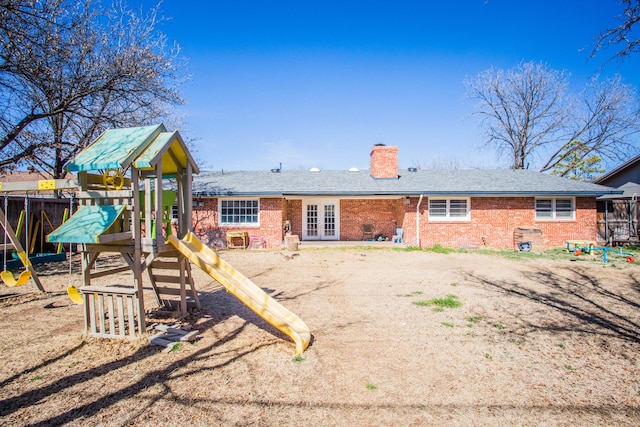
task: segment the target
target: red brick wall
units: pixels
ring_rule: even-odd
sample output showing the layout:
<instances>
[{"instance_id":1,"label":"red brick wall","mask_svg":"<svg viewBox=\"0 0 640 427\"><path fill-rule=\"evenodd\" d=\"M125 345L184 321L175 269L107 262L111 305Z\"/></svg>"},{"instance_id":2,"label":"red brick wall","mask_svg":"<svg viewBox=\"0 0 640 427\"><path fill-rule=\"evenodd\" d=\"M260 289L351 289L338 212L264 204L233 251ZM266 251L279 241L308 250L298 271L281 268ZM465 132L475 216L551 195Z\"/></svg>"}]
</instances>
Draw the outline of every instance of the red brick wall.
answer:
<instances>
[{"instance_id":1,"label":"red brick wall","mask_svg":"<svg viewBox=\"0 0 640 427\"><path fill-rule=\"evenodd\" d=\"M218 229L218 198L194 198L193 200L194 206L192 210L192 227L195 234L202 237L207 230ZM204 206L198 206L201 202Z\"/></svg>"},{"instance_id":2,"label":"red brick wall","mask_svg":"<svg viewBox=\"0 0 640 427\"><path fill-rule=\"evenodd\" d=\"M597 213L595 197L576 198L576 220L571 222L551 221L537 221L534 225L543 231L545 244L551 246L563 246L566 240L596 240L597 226Z\"/></svg>"},{"instance_id":3,"label":"red brick wall","mask_svg":"<svg viewBox=\"0 0 640 427\"><path fill-rule=\"evenodd\" d=\"M200 200L204 202L204 207L195 206L192 212L193 224L193 231L197 235L208 245L213 246L213 239L218 238L221 233L232 231L241 231L246 232L251 236L258 236L264 238L266 243L266 248L277 248L281 247L283 237L282 224L283 218L284 200L279 198L264 198L260 199L260 226L242 226L238 227L224 226L219 226L218 202L218 198L193 199L197 204Z\"/></svg>"},{"instance_id":4,"label":"red brick wall","mask_svg":"<svg viewBox=\"0 0 640 427\"><path fill-rule=\"evenodd\" d=\"M355 240L362 240L363 236L362 224L372 224L374 229L374 235L383 234L390 239L395 233L395 229L403 227L405 212L404 199L370 200L350 200L341 200L340 205L340 240L350 241Z\"/></svg>"},{"instance_id":5,"label":"red brick wall","mask_svg":"<svg viewBox=\"0 0 640 427\"><path fill-rule=\"evenodd\" d=\"M373 178L398 178L398 146L374 146L371 151L370 156L370 173Z\"/></svg>"},{"instance_id":6,"label":"red brick wall","mask_svg":"<svg viewBox=\"0 0 640 427\"><path fill-rule=\"evenodd\" d=\"M532 227L539 228L543 234L543 245L561 247L566 240L578 239L583 240L595 240L596 228L596 205L595 198L576 198L576 219L572 221L536 221L534 207L535 199L531 197L520 197L502 198L494 197L492 198L471 198L471 221L465 222L429 222L427 209L428 199L424 198L421 215L421 246L428 247L438 243L447 247L481 246L485 245L496 248L514 248L514 241L513 237L516 227Z\"/></svg>"},{"instance_id":7,"label":"red brick wall","mask_svg":"<svg viewBox=\"0 0 640 427\"><path fill-rule=\"evenodd\" d=\"M266 239L266 248L280 248L283 240L283 211L285 203L285 200L280 198L262 198L260 201L260 226L258 230L254 230L253 236L254 235L260 236ZM251 230L248 234L252 235Z\"/></svg>"},{"instance_id":8,"label":"red brick wall","mask_svg":"<svg viewBox=\"0 0 640 427\"><path fill-rule=\"evenodd\" d=\"M428 217L428 198L424 197L420 205L420 246L429 247L438 244L454 248L485 245L496 248L514 249L514 232L517 227L535 227L542 230L544 246L562 246L566 240L595 240L597 223L595 198L576 198L576 219L572 221L536 221L534 207L535 199L531 197L501 197L471 198L471 220L463 222L429 222ZM395 228L404 228L404 242L409 245L416 245L416 213L417 197L412 197L409 204L405 204L404 198L377 200L344 199L340 203L340 241L362 240L362 224L374 225L374 234L383 234L390 238L395 234ZM210 235L217 230L230 231L246 231L251 236L260 236L266 239L267 248L279 248L283 240L282 221L287 220L291 221L292 233L302 237L302 201L276 198L264 198L260 200L260 227L219 227L218 222L218 199L204 199L204 208L194 208L193 215L194 231L200 236Z\"/></svg>"},{"instance_id":9,"label":"red brick wall","mask_svg":"<svg viewBox=\"0 0 640 427\"><path fill-rule=\"evenodd\" d=\"M289 220L291 224L291 234L298 235L301 240L302 238L302 200L285 200L286 209L286 213L283 220Z\"/></svg>"}]
</instances>

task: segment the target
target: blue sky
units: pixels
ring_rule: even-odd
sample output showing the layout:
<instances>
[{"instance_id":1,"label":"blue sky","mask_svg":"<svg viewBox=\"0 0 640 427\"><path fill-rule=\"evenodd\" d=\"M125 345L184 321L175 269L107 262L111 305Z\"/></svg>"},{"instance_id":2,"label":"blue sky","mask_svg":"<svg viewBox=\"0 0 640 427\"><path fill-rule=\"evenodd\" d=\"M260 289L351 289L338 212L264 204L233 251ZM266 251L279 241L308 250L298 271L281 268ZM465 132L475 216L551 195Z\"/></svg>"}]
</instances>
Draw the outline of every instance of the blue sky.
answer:
<instances>
[{"instance_id":1,"label":"blue sky","mask_svg":"<svg viewBox=\"0 0 640 427\"><path fill-rule=\"evenodd\" d=\"M472 101L466 99L463 80L491 67L510 68L522 61L543 61L553 68L566 70L572 74L572 85L579 90L590 76L599 71L605 75L620 73L626 82L640 88L640 55L621 63L613 62L602 68L607 52L589 60L595 37L603 30L616 24L615 16L622 11L617 0L537 0L383 1L221 1L163 0L162 11L171 20L162 24L161 31L181 45L188 60L191 79L183 88L185 100L183 137L194 140L196 159L203 169L222 170L270 169L281 164L284 169L346 169L350 167L368 168L370 147L378 143L399 146L400 167L456 164L466 167L505 167L509 164L498 160L493 150L480 148L482 140Z\"/></svg>"}]
</instances>

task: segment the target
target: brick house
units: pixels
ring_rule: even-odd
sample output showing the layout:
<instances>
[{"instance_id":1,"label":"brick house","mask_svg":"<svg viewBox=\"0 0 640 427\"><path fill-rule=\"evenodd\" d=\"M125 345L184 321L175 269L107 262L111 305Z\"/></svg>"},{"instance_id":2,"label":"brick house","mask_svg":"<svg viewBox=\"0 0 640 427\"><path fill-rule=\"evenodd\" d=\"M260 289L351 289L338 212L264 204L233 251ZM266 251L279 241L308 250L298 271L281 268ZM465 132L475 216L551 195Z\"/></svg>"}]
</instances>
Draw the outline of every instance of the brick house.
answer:
<instances>
[{"instance_id":1,"label":"brick house","mask_svg":"<svg viewBox=\"0 0 640 427\"><path fill-rule=\"evenodd\" d=\"M404 244L427 247L439 244L449 247L475 247L485 245L497 248L514 248L514 233L520 229L533 229L540 234L539 244L546 246L562 246L566 240L596 240L596 197L616 193L615 189L595 184L575 181L526 170L419 170L415 168L400 170L398 164L398 146L375 145L370 152L370 170L293 170L204 172L194 177L193 188L194 204L193 219L194 231L210 244L219 243L226 232L242 232L263 238L268 248L281 247L285 228L303 241L320 240L356 241L383 236L389 238L402 228Z\"/></svg>"}]
</instances>

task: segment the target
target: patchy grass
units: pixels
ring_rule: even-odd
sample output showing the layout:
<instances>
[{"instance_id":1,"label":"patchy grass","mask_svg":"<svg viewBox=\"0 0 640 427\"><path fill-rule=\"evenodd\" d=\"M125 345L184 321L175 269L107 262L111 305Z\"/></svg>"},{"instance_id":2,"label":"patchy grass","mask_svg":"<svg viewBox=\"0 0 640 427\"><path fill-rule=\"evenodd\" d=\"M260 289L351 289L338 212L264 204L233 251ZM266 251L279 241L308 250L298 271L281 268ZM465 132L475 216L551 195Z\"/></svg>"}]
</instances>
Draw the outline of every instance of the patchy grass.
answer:
<instances>
[{"instance_id":1,"label":"patchy grass","mask_svg":"<svg viewBox=\"0 0 640 427\"><path fill-rule=\"evenodd\" d=\"M421 291L413 291L413 292L405 294L399 294L396 296L401 297L411 297L419 295L421 295L424 293Z\"/></svg>"},{"instance_id":2,"label":"patchy grass","mask_svg":"<svg viewBox=\"0 0 640 427\"><path fill-rule=\"evenodd\" d=\"M560 260L582 261L595 262L602 262L601 256L576 257L573 252L564 248L553 248L541 250L536 250L528 252L512 250L513 249L497 249L485 248L473 249L444 247L439 242L430 247L420 248L421 247L410 246L399 250L405 251L419 251L436 253L440 254L459 253L469 253L469 252L493 256L498 256L515 261L524 262L541 259ZM625 249L626 252L640 252L640 247L630 247ZM610 260L608 267L617 268L621 268L614 264L612 265ZM615 251L610 251L609 254L615 257ZM458 286L452 282L452 286Z\"/></svg>"},{"instance_id":3,"label":"patchy grass","mask_svg":"<svg viewBox=\"0 0 640 427\"><path fill-rule=\"evenodd\" d=\"M481 321L482 319L482 317L480 316L469 316L465 319L469 322L473 324L475 324Z\"/></svg>"},{"instance_id":4,"label":"patchy grass","mask_svg":"<svg viewBox=\"0 0 640 427\"><path fill-rule=\"evenodd\" d=\"M293 362L297 362L296 363L305 361L306 359L305 357L301 355L296 355L292 360Z\"/></svg>"},{"instance_id":5,"label":"patchy grass","mask_svg":"<svg viewBox=\"0 0 640 427\"><path fill-rule=\"evenodd\" d=\"M555 254L551 257L548 251L540 252L521 252L513 250L504 249L500 250L496 249L479 249L477 253L488 255L498 256L509 259L513 260L522 261L532 260L544 258L548 258L557 259ZM567 259L574 258L573 254L569 253L566 251L562 251L566 256Z\"/></svg>"},{"instance_id":6,"label":"patchy grass","mask_svg":"<svg viewBox=\"0 0 640 427\"><path fill-rule=\"evenodd\" d=\"M446 327L453 328L454 326L455 325L451 322L442 322L441 324Z\"/></svg>"},{"instance_id":7,"label":"patchy grass","mask_svg":"<svg viewBox=\"0 0 640 427\"><path fill-rule=\"evenodd\" d=\"M0 300L0 326L9 362L0 375L3 425L79 425L90 419L133 425L164 425L169 420L197 420L202 425L262 424L276 425L300 418L301 407L305 409L305 424L326 424L328 412L334 425L473 424L509 425L516 419L520 425L637 425L640 382L636 360L640 352L639 329L630 323L637 319L637 264L620 272L596 260L581 262L534 260L525 263L471 252L445 255L368 249L364 258L357 250L307 250L292 262L276 251L225 251L220 253L239 271L270 291L311 326L314 342L303 355L307 361L294 362L294 345L288 338L243 315L250 312L200 269L193 269L194 282L201 283L203 311L188 318L203 336L196 347L184 342L182 351L166 354L160 348L83 337L83 307L70 306L66 292L69 282L79 287L82 283L79 253L71 276L65 263L40 264L46 295L33 294L32 289L19 298ZM411 302L450 295L455 294L463 304L461 308L413 308ZM129 281L130 272L96 278L96 286ZM561 304L550 304L551 292L561 292ZM437 392L442 383L464 393ZM424 295L403 298L395 296L424 290ZM145 289L145 300L153 301L153 290ZM510 339L527 339L521 349ZM219 392L211 392L212 383L224 386ZM506 329L497 331L492 325L499 322ZM455 324L452 330L440 323L445 321ZM21 290L4 288L5 295ZM54 301L56 308L43 308Z\"/></svg>"},{"instance_id":8,"label":"patchy grass","mask_svg":"<svg viewBox=\"0 0 640 427\"><path fill-rule=\"evenodd\" d=\"M457 308L462 306L462 302L460 302L457 296L453 295L449 295L443 298L436 298L427 300L416 301L412 303L419 306L434 306L441 309L448 308Z\"/></svg>"},{"instance_id":9,"label":"patchy grass","mask_svg":"<svg viewBox=\"0 0 640 427\"><path fill-rule=\"evenodd\" d=\"M425 253L426 252L430 252L442 254L448 254L453 252L457 252L458 250L450 248L444 247L441 244L437 243L432 247L430 248L424 248Z\"/></svg>"}]
</instances>

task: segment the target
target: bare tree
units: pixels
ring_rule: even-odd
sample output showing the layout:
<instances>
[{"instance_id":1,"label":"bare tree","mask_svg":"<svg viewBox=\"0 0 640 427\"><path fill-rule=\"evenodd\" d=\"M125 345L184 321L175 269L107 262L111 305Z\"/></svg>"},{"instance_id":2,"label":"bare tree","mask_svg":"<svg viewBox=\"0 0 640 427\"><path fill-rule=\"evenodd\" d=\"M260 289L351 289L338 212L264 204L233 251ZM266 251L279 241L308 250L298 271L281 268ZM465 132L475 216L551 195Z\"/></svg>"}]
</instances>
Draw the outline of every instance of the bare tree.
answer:
<instances>
[{"instance_id":1,"label":"bare tree","mask_svg":"<svg viewBox=\"0 0 640 427\"><path fill-rule=\"evenodd\" d=\"M0 112L0 167L11 167L21 163L30 164L48 173L54 178L63 177L65 165L84 147L107 128L150 124L171 115L171 107L182 103L178 88L185 76L178 46L168 46L164 36L156 29L162 20L157 6L146 13L131 11L123 2L116 2L108 9L93 1L52 0L44 2L24 0L3 0L0 4ZM12 24L14 19L21 20L23 25Z\"/></svg>"},{"instance_id":2,"label":"bare tree","mask_svg":"<svg viewBox=\"0 0 640 427\"><path fill-rule=\"evenodd\" d=\"M596 44L592 52L592 57L602 50L611 47L617 50L611 58L623 59L632 55L640 50L640 42L637 25L640 21L640 0L620 0L620 4L625 8L617 18L620 22L620 25L606 30L599 35L596 40Z\"/></svg>"},{"instance_id":3,"label":"bare tree","mask_svg":"<svg viewBox=\"0 0 640 427\"><path fill-rule=\"evenodd\" d=\"M462 161L454 157L443 158L438 156L434 156L427 162L413 161L411 166L419 170L425 169L434 170L456 170L463 169L464 165Z\"/></svg>"},{"instance_id":4,"label":"bare tree","mask_svg":"<svg viewBox=\"0 0 640 427\"><path fill-rule=\"evenodd\" d=\"M596 155L606 159L620 160L625 157L633 146L631 139L639 130L640 112L635 92L618 77L602 81L597 78L592 80L585 91L578 95L568 94L568 76L565 72L553 70L541 63L523 62L512 69L506 70L492 68L465 82L469 97L478 101L478 111L485 134L485 146L494 146L499 154L509 156L512 169L528 169L532 164L542 171L554 170L562 177L572 170L559 165L570 166L575 162L566 162L567 158L586 159ZM582 141L576 145L574 141Z\"/></svg>"},{"instance_id":5,"label":"bare tree","mask_svg":"<svg viewBox=\"0 0 640 427\"><path fill-rule=\"evenodd\" d=\"M635 92L631 86L624 84L618 75L612 78L601 80L595 77L588 83L587 87L579 96L576 103L572 105L569 115L570 119L566 125L568 133L556 145L556 150L548 154L548 159L539 170L543 171L554 169L558 175L565 176L576 168L587 166L588 160L595 157L617 161L625 160L630 154L636 150L633 137L640 131L640 109ZM574 144L578 140L581 144ZM566 161L569 157L573 161Z\"/></svg>"},{"instance_id":6,"label":"bare tree","mask_svg":"<svg viewBox=\"0 0 640 427\"><path fill-rule=\"evenodd\" d=\"M511 167L515 169L529 168L528 162L535 151L555 141L562 132L567 115L565 98L568 84L566 73L550 69L543 64L530 62L522 62L512 69L506 70L492 68L481 73L476 78L465 80L469 97L479 101L477 113L481 116L485 134L485 146L495 146L500 156L505 153L511 157Z\"/></svg>"}]
</instances>

